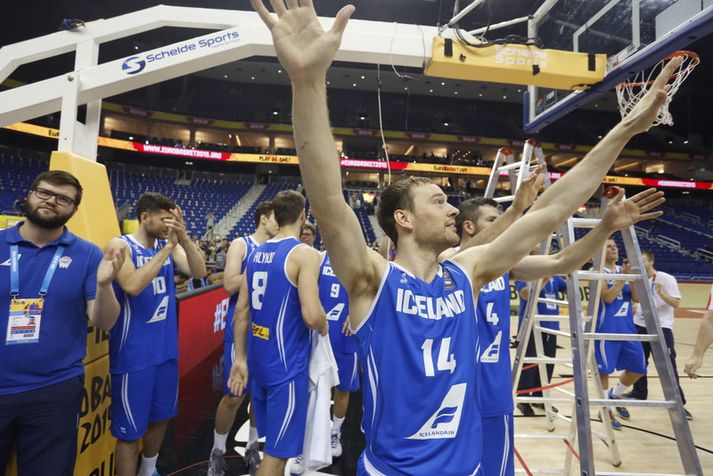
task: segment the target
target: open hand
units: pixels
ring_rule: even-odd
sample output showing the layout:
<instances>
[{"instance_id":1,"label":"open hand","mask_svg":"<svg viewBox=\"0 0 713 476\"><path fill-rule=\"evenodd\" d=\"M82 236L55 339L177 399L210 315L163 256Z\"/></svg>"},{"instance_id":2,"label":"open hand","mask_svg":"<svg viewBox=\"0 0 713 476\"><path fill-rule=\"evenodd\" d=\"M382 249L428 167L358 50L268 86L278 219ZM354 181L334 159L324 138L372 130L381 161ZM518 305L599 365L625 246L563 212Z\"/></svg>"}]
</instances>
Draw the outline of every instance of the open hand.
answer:
<instances>
[{"instance_id":1,"label":"open hand","mask_svg":"<svg viewBox=\"0 0 713 476\"><path fill-rule=\"evenodd\" d=\"M697 371L701 368L702 364L702 357L700 357L693 355L686 363L684 367L684 371L690 378L695 379L699 377Z\"/></svg>"},{"instance_id":2,"label":"open hand","mask_svg":"<svg viewBox=\"0 0 713 476\"><path fill-rule=\"evenodd\" d=\"M663 192L659 192L654 188L648 189L628 199L624 199L624 190L618 187L618 194L612 199L608 206L604 216L601 222L612 232L622 230L643 220L652 219L660 216L664 213L660 211L645 213L664 203Z\"/></svg>"},{"instance_id":3,"label":"open hand","mask_svg":"<svg viewBox=\"0 0 713 476\"><path fill-rule=\"evenodd\" d=\"M122 246L120 247L109 247L105 252L102 260L97 271L97 285L109 285L113 280L115 280L126 258L126 248Z\"/></svg>"},{"instance_id":4,"label":"open hand","mask_svg":"<svg viewBox=\"0 0 713 476\"><path fill-rule=\"evenodd\" d=\"M246 389L248 381L248 369L246 361L240 361L236 360L233 364L230 371L230 376L228 380L228 386L233 395L237 396L241 396Z\"/></svg>"},{"instance_id":5,"label":"open hand","mask_svg":"<svg viewBox=\"0 0 713 476\"><path fill-rule=\"evenodd\" d=\"M250 0L253 7L271 32L279 61L288 73L293 82L311 79L318 79L322 81L341 43L343 33L349 19L356 7L349 5L342 8L337 15L331 30L325 32L317 17L312 0L269 0L277 17L276 19L263 4L263 0Z\"/></svg>"},{"instance_id":6,"label":"open hand","mask_svg":"<svg viewBox=\"0 0 713 476\"><path fill-rule=\"evenodd\" d=\"M540 163L528 177L523 180L515 194L512 205L515 209L521 213L527 210L534 202L543 187L545 177L544 176L545 165Z\"/></svg>"},{"instance_id":7,"label":"open hand","mask_svg":"<svg viewBox=\"0 0 713 476\"><path fill-rule=\"evenodd\" d=\"M655 120L662 105L666 102L667 96L667 83L672 76L678 69L683 61L682 57L676 57L668 62L654 81L647 93L642 97L627 116L622 120L622 124L629 128L632 133L636 134L647 131L652 125Z\"/></svg>"}]
</instances>

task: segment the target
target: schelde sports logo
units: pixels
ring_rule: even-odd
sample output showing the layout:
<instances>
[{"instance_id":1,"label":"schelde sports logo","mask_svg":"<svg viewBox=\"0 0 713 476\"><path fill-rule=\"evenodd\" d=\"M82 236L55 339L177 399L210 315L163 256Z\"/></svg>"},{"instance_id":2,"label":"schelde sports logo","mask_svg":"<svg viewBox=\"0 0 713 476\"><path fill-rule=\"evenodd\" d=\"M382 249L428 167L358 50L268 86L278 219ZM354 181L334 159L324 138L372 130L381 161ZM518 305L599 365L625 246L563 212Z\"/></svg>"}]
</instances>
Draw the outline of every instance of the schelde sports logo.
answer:
<instances>
[{"instance_id":1,"label":"schelde sports logo","mask_svg":"<svg viewBox=\"0 0 713 476\"><path fill-rule=\"evenodd\" d=\"M406 438L416 440L443 439L451 439L457 436L467 384L461 383L452 386L444 398L439 407L417 432Z\"/></svg>"},{"instance_id":2,"label":"schelde sports logo","mask_svg":"<svg viewBox=\"0 0 713 476\"><path fill-rule=\"evenodd\" d=\"M133 75L139 73L144 70L146 66L146 62L139 56L133 56L126 59L122 64L122 70L125 74L129 75Z\"/></svg>"},{"instance_id":3,"label":"schelde sports logo","mask_svg":"<svg viewBox=\"0 0 713 476\"><path fill-rule=\"evenodd\" d=\"M195 51L207 48L214 48L221 47L239 40L240 36L237 31L225 31L212 35L203 37L179 44L168 46L148 53L144 55L137 55L126 58L122 63L121 68L123 73L127 75L134 75L142 72L148 66L152 63L158 62L169 58L186 54Z\"/></svg>"}]
</instances>

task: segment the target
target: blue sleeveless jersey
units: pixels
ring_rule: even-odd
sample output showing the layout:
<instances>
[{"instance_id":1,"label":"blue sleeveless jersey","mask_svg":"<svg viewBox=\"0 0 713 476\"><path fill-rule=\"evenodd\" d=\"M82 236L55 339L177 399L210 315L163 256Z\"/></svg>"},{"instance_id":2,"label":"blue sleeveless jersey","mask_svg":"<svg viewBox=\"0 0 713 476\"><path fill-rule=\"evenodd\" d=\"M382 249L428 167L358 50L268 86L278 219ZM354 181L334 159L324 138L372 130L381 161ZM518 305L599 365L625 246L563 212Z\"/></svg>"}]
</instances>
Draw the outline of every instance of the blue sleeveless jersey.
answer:
<instances>
[{"instance_id":1,"label":"blue sleeveless jersey","mask_svg":"<svg viewBox=\"0 0 713 476\"><path fill-rule=\"evenodd\" d=\"M256 383L262 386L275 386L293 379L300 374L307 372L310 353L310 331L304 324L296 285L289 280L286 271L286 262L293 249L303 244L295 238L290 237L277 240L269 240L255 251L250 258L246 270L246 277L248 281L251 323L248 342L248 364L250 372Z\"/></svg>"},{"instance_id":2,"label":"blue sleeveless jersey","mask_svg":"<svg viewBox=\"0 0 713 476\"><path fill-rule=\"evenodd\" d=\"M123 291L117 283L113 284L117 299L121 307L119 318L110 332L110 372L115 373L124 373L136 371L178 357L178 341L174 276L174 264L173 257L169 256L158 274L146 288L137 296L131 296ZM128 244L133 265L138 269L153 258L166 244L166 240L157 240L153 249L144 248L132 235L125 235L120 238Z\"/></svg>"},{"instance_id":3,"label":"blue sleeveless jersey","mask_svg":"<svg viewBox=\"0 0 713 476\"><path fill-rule=\"evenodd\" d=\"M420 475L431 474L461 476L475 474L480 464L482 428L478 402L479 368L478 323L471 281L463 269L450 260L440 265L438 274L431 283L426 283L390 261L372 307L356 333L359 359L365 374L363 401L364 415L362 426L366 440L365 457L369 465L388 475Z\"/></svg>"},{"instance_id":4,"label":"blue sleeveless jersey","mask_svg":"<svg viewBox=\"0 0 713 476\"><path fill-rule=\"evenodd\" d=\"M540 298L553 299L560 299L560 293L565 293L566 297L567 286L566 282L561 276L553 276L543 283L540 293ZM543 303L538 303L537 313L543 315L560 315L560 309L557 304ZM527 305L527 301L519 298L519 323L521 323L524 317L524 313ZM552 322L540 321L540 327L560 330L560 325L558 321ZM516 289L518 292L522 289L528 286L528 283L523 281L516 281Z\"/></svg>"},{"instance_id":5,"label":"blue sleeveless jersey","mask_svg":"<svg viewBox=\"0 0 713 476\"><path fill-rule=\"evenodd\" d=\"M606 303L602 300L600 304L599 315L597 326L597 332L616 333L637 333L636 328L634 324L631 294L631 288L629 284L625 284L619 294L612 303ZM617 282L612 280L607 282L608 287L614 286ZM616 266L616 273L621 273L620 267ZM611 273L607 268L604 272Z\"/></svg>"},{"instance_id":6,"label":"blue sleeveless jersey","mask_svg":"<svg viewBox=\"0 0 713 476\"><path fill-rule=\"evenodd\" d=\"M509 346L510 324L510 300L509 273L506 274L482 287L480 291L477 304L478 308L480 335L480 342L482 350L480 358L481 368L480 402L482 417L491 417L511 413L514 409L512 394L512 379Z\"/></svg>"},{"instance_id":7,"label":"blue sleeveless jersey","mask_svg":"<svg viewBox=\"0 0 713 476\"><path fill-rule=\"evenodd\" d=\"M345 321L349 314L349 303L346 291L333 272L329 258L325 252L320 269L319 284L319 291L320 301L326 313L329 324L329 332L330 342L332 346L333 352L345 353L350 354L356 352L356 344L353 336L347 336L343 334L342 329Z\"/></svg>"},{"instance_id":8,"label":"blue sleeveless jersey","mask_svg":"<svg viewBox=\"0 0 713 476\"><path fill-rule=\"evenodd\" d=\"M224 336L224 341L227 343L234 343L234 334L233 330L234 322L234 316L238 299L238 295L237 293L230 296L229 305L227 312ZM259 246L252 236L246 236L239 238L244 241L246 247L245 252L241 266L241 274L244 275L248 260L252 254Z\"/></svg>"}]
</instances>

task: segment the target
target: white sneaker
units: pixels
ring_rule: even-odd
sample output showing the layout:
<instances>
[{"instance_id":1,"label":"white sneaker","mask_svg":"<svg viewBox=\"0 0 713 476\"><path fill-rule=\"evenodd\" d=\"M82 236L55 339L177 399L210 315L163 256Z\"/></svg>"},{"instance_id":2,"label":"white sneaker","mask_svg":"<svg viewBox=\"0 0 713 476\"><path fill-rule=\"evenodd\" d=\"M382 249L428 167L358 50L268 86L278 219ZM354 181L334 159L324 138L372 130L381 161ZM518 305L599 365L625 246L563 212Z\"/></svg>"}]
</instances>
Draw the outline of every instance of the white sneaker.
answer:
<instances>
[{"instance_id":1,"label":"white sneaker","mask_svg":"<svg viewBox=\"0 0 713 476\"><path fill-rule=\"evenodd\" d=\"M341 432L331 432L331 449L333 458L339 458L342 454L342 447L340 439L341 439Z\"/></svg>"},{"instance_id":2,"label":"white sneaker","mask_svg":"<svg viewBox=\"0 0 713 476\"><path fill-rule=\"evenodd\" d=\"M305 471L304 457L301 453L301 455L297 456L290 467L290 473L293 474L303 474Z\"/></svg>"}]
</instances>

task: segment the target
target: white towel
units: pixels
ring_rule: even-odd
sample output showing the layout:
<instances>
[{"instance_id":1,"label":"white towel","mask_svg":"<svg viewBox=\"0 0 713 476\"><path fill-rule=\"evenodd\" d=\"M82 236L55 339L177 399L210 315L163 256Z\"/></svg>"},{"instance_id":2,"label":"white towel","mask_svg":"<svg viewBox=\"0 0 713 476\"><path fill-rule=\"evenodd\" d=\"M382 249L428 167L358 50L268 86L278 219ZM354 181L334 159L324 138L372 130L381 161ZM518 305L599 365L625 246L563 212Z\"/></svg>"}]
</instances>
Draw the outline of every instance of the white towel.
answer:
<instances>
[{"instance_id":1,"label":"white towel","mask_svg":"<svg viewBox=\"0 0 713 476\"><path fill-rule=\"evenodd\" d=\"M309 366L309 399L306 428L303 449L305 465L305 469L317 470L332 464L331 443L331 421L330 417L331 395L331 388L339 384L338 370L328 335L324 336L313 330L311 355Z\"/></svg>"}]
</instances>

